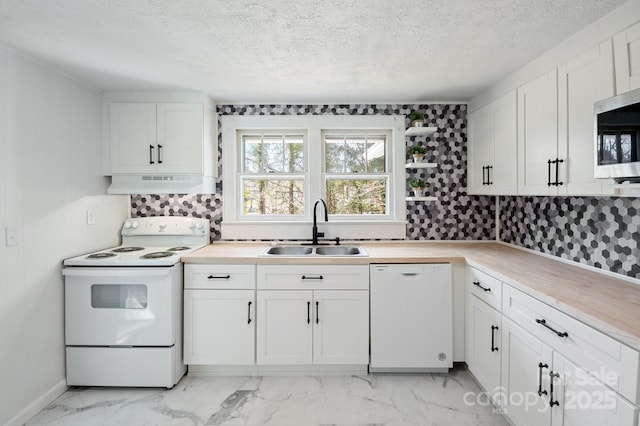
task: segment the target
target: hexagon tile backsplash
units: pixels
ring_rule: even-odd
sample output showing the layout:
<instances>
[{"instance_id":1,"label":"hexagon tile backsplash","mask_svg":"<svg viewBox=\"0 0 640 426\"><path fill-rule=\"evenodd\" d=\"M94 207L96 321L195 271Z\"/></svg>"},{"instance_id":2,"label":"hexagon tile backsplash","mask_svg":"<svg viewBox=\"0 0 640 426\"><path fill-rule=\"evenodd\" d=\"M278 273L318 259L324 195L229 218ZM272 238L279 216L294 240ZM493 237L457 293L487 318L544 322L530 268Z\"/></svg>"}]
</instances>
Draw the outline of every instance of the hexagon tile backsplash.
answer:
<instances>
[{"instance_id":1,"label":"hexagon tile backsplash","mask_svg":"<svg viewBox=\"0 0 640 426\"><path fill-rule=\"evenodd\" d=\"M500 237L502 241L631 277L640 278L640 207L640 198L606 197L542 197L500 197Z\"/></svg>"}]
</instances>

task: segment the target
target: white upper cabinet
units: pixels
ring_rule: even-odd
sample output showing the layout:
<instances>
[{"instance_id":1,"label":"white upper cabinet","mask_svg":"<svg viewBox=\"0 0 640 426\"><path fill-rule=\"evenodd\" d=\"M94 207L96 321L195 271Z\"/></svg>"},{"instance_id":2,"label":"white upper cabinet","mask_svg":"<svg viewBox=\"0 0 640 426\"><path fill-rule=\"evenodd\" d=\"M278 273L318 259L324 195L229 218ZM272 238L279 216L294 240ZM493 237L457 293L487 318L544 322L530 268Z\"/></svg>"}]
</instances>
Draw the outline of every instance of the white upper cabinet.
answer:
<instances>
[{"instance_id":1,"label":"white upper cabinet","mask_svg":"<svg viewBox=\"0 0 640 426\"><path fill-rule=\"evenodd\" d=\"M469 129L469 193L474 194L499 195L508 195L515 194L517 190L517 158L516 154L517 138L516 92L513 91L469 115L468 121Z\"/></svg>"},{"instance_id":2,"label":"white upper cabinet","mask_svg":"<svg viewBox=\"0 0 640 426\"><path fill-rule=\"evenodd\" d=\"M614 95L613 52L610 39L546 74L518 88L518 195L601 195L609 193L608 181L594 179L594 117L593 106L595 102Z\"/></svg>"},{"instance_id":3,"label":"white upper cabinet","mask_svg":"<svg viewBox=\"0 0 640 426\"><path fill-rule=\"evenodd\" d=\"M557 193L556 184L562 181L562 176L556 176L556 169L558 157L558 101L557 71L553 70L520 87L518 91L518 193L522 195L534 194L539 195L553 194Z\"/></svg>"},{"instance_id":4,"label":"white upper cabinet","mask_svg":"<svg viewBox=\"0 0 640 426\"><path fill-rule=\"evenodd\" d=\"M616 94L620 94L632 90L640 88L640 21L614 36L615 65L616 75Z\"/></svg>"},{"instance_id":5,"label":"white upper cabinet","mask_svg":"<svg viewBox=\"0 0 640 426\"><path fill-rule=\"evenodd\" d=\"M557 186L558 194L585 195L603 195L608 190L610 181L594 178L595 159L594 154L594 103L614 95L613 55L611 39L593 48L558 68L558 90L559 120L558 157L565 160L558 169L564 174L562 179L565 184Z\"/></svg>"},{"instance_id":6,"label":"white upper cabinet","mask_svg":"<svg viewBox=\"0 0 640 426\"><path fill-rule=\"evenodd\" d=\"M185 96L168 94L153 95L154 93L141 96L136 93L116 92L111 96L108 91L104 96L105 108L105 175L134 175L147 174L216 176L217 168L217 127L212 104L202 97L189 94Z\"/></svg>"}]
</instances>

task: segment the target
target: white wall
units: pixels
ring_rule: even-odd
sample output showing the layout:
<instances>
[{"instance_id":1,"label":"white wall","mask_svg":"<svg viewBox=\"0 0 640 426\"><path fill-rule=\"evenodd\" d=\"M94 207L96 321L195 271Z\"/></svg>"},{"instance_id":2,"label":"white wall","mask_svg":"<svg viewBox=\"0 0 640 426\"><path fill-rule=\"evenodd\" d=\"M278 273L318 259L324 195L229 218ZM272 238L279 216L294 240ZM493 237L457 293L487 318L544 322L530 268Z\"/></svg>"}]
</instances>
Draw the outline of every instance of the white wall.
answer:
<instances>
[{"instance_id":1,"label":"white wall","mask_svg":"<svg viewBox=\"0 0 640 426\"><path fill-rule=\"evenodd\" d=\"M64 258L119 244L119 227L128 213L128 196L106 196L107 181L101 174L101 98L99 92L0 45L0 384L0 424L21 424L65 389L63 280L61 274L61 262ZM15 228L18 245L7 248L5 242L5 227ZM86 225L86 209L95 211L96 225Z\"/></svg>"}]
</instances>

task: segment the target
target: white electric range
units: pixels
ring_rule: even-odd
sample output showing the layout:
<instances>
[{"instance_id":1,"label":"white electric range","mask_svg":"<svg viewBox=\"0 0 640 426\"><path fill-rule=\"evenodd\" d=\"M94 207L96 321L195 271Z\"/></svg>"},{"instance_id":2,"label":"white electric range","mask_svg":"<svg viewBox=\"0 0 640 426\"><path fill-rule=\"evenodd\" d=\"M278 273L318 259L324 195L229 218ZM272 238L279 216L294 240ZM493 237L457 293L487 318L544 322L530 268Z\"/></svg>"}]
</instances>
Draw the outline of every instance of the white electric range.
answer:
<instances>
[{"instance_id":1,"label":"white electric range","mask_svg":"<svg viewBox=\"0 0 640 426\"><path fill-rule=\"evenodd\" d=\"M65 337L67 361L67 384L85 386L114 386L173 387L187 371L182 361L182 300L183 266L180 262L181 256L209 244L209 221L205 219L163 216L127 219L121 228L122 245L68 259L63 262L65 282Z\"/></svg>"}]
</instances>

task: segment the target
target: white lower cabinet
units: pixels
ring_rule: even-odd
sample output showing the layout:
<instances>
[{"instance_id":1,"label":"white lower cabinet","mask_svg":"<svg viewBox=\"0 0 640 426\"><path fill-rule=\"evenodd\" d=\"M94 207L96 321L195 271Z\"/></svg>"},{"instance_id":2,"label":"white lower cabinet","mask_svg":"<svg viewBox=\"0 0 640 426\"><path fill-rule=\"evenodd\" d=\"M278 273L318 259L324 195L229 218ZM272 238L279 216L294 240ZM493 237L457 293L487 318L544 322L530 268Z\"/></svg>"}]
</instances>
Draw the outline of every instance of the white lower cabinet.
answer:
<instances>
[{"instance_id":1,"label":"white lower cabinet","mask_svg":"<svg viewBox=\"0 0 640 426\"><path fill-rule=\"evenodd\" d=\"M484 388L494 404L516 425L589 426L611 425L638 426L638 388L639 354L600 332L507 284L503 283L486 273L468 266L466 289L466 360L470 371ZM502 303L494 296L502 294Z\"/></svg>"},{"instance_id":2,"label":"white lower cabinet","mask_svg":"<svg viewBox=\"0 0 640 426\"><path fill-rule=\"evenodd\" d=\"M549 374L552 364L552 352L550 348L508 319L503 317L502 326L502 383L503 391L501 405L503 412L517 425L535 426L540 425L549 425L551 417L549 403Z\"/></svg>"},{"instance_id":3,"label":"white lower cabinet","mask_svg":"<svg viewBox=\"0 0 640 426\"><path fill-rule=\"evenodd\" d=\"M303 365L307 364L367 365L369 358L369 311L368 266L285 266L266 265L258 267L257 317L257 355L256 360L258 365Z\"/></svg>"},{"instance_id":4,"label":"white lower cabinet","mask_svg":"<svg viewBox=\"0 0 640 426\"><path fill-rule=\"evenodd\" d=\"M499 405L502 345L501 338L501 314L474 296L468 293L467 337L466 342L467 348L469 369L491 397L495 405Z\"/></svg>"},{"instance_id":5,"label":"white lower cabinet","mask_svg":"<svg viewBox=\"0 0 640 426\"><path fill-rule=\"evenodd\" d=\"M184 363L188 365L251 365L255 363L255 326L256 322L255 283L255 265L197 265L187 264L184 269L185 276L184 307Z\"/></svg>"}]
</instances>

